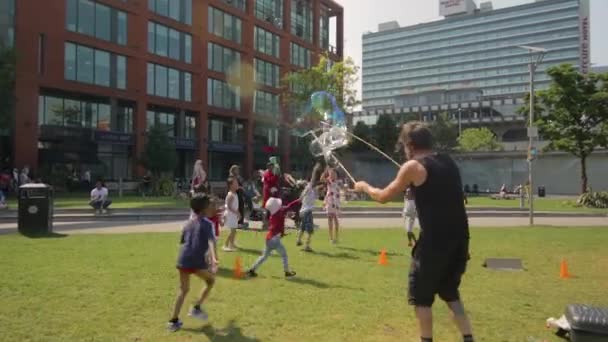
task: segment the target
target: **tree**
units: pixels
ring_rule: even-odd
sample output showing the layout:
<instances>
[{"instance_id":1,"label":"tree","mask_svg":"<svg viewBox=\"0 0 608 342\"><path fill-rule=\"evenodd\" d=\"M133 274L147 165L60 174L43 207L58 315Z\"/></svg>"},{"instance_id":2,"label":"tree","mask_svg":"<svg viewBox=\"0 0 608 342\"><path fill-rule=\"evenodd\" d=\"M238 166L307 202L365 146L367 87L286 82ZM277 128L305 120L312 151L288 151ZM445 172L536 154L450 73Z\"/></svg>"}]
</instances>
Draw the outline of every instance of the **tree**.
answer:
<instances>
[{"instance_id":1,"label":"tree","mask_svg":"<svg viewBox=\"0 0 608 342\"><path fill-rule=\"evenodd\" d=\"M155 125L150 130L147 135L146 143L142 159L142 163L155 177L153 178L157 179L165 172L173 172L177 163L177 155L174 142L160 126Z\"/></svg>"},{"instance_id":2,"label":"tree","mask_svg":"<svg viewBox=\"0 0 608 342\"><path fill-rule=\"evenodd\" d=\"M314 92L321 91L325 91L335 96L337 104L344 112L348 112L360 102L357 99L357 91L355 86L358 79L358 74L359 68L356 66L351 58L347 58L343 61L334 63L326 56L322 56L318 64L309 69L303 69L299 71L288 74L283 80L283 102L291 106L295 106L294 110L300 115L304 115L311 114L309 105L311 96Z\"/></svg>"},{"instance_id":3,"label":"tree","mask_svg":"<svg viewBox=\"0 0 608 342\"><path fill-rule=\"evenodd\" d=\"M593 73L586 75L579 73L575 67L569 64L563 64L548 69L547 74L551 77L552 81L548 89L537 92L536 116L536 122L543 137L550 141L548 149L559 150L568 152L579 158L581 163L581 192L586 193L588 181L586 169L586 159L598 146L608 147L608 73L599 75ZM529 111L529 101L522 111Z\"/></svg>"},{"instance_id":4,"label":"tree","mask_svg":"<svg viewBox=\"0 0 608 342\"><path fill-rule=\"evenodd\" d=\"M463 130L460 137L458 138L459 150L464 152L487 151L497 151L502 150L502 147L498 141L494 133L486 127L479 128L471 128Z\"/></svg>"},{"instance_id":5,"label":"tree","mask_svg":"<svg viewBox=\"0 0 608 342\"><path fill-rule=\"evenodd\" d=\"M380 115L374 128L374 140L378 148L384 152L390 155L394 155L396 151L397 140L398 136L398 131L396 123L394 120L392 115L387 114Z\"/></svg>"},{"instance_id":6,"label":"tree","mask_svg":"<svg viewBox=\"0 0 608 342\"><path fill-rule=\"evenodd\" d=\"M371 138L371 130L369 126L362 121L358 121L353 130L353 134L358 137L368 142L373 143ZM355 152L361 152L365 151L369 149L364 143L356 139L352 139L350 143L350 149Z\"/></svg>"},{"instance_id":7,"label":"tree","mask_svg":"<svg viewBox=\"0 0 608 342\"><path fill-rule=\"evenodd\" d=\"M16 57L14 49L4 48L0 45L0 129L11 129L12 115L15 99L14 95L15 83L15 75Z\"/></svg>"},{"instance_id":8,"label":"tree","mask_svg":"<svg viewBox=\"0 0 608 342\"><path fill-rule=\"evenodd\" d=\"M450 119L447 113L444 112L438 115L435 121L429 127L433 136L435 147L437 150L447 152L452 151L458 144L458 131L456 126Z\"/></svg>"}]
</instances>

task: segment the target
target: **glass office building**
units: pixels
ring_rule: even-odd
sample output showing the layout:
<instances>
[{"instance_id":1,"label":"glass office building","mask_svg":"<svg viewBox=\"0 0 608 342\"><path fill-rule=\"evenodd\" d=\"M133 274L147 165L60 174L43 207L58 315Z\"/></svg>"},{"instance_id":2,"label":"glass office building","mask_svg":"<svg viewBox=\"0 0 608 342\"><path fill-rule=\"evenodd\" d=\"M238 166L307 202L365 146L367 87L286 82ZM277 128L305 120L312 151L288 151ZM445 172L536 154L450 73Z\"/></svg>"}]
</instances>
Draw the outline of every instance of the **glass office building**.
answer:
<instances>
[{"instance_id":1,"label":"glass office building","mask_svg":"<svg viewBox=\"0 0 608 342\"><path fill-rule=\"evenodd\" d=\"M384 113L400 114L402 118L418 116L422 120L432 120L438 113L446 111L456 118L460 115L467 123L489 121L518 120L516 112L529 88L529 71L530 53L518 46L525 45L546 48L548 52L536 73L536 87L541 90L550 83L545 71L549 66L565 63L575 64L585 73L589 67L589 0L565 0L537 1L522 5L494 10L490 1L483 3L478 7L470 0L440 1L440 10L444 19L401 28L395 21L379 25L379 32L363 34L363 112L357 114L355 120L374 124L377 115Z\"/></svg>"}]
</instances>

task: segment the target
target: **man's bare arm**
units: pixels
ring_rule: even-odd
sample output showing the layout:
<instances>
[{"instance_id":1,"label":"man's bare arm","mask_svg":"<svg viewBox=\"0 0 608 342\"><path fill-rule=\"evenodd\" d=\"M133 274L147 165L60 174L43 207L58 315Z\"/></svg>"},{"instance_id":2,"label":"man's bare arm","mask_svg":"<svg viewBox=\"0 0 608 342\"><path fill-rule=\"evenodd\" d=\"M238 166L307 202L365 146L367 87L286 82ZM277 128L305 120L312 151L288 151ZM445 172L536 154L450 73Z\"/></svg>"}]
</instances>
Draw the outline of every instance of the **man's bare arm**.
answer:
<instances>
[{"instance_id":1,"label":"man's bare arm","mask_svg":"<svg viewBox=\"0 0 608 342\"><path fill-rule=\"evenodd\" d=\"M370 186L367 182L358 182L355 186L356 191L367 193L373 200L381 203L385 203L401 194L407 187L413 183L416 177L417 167L419 163L416 161L407 161L400 169L396 177L385 189L381 189Z\"/></svg>"}]
</instances>

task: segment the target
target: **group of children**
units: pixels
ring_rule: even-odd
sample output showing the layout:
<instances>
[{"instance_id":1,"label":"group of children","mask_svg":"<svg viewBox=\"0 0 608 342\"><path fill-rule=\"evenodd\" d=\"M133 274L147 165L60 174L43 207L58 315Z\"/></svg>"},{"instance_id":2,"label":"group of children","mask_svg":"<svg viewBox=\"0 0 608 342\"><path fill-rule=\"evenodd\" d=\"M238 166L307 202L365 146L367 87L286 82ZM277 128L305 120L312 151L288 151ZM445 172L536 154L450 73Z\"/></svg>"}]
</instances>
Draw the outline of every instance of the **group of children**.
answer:
<instances>
[{"instance_id":1,"label":"group of children","mask_svg":"<svg viewBox=\"0 0 608 342\"><path fill-rule=\"evenodd\" d=\"M207 284L189 312L189 316L206 321L208 317L202 305L208 296L215 282L215 274L219 263L217 255L217 239L219 235L219 226L222 225L230 231L222 249L228 253L238 249L235 240L240 216L237 195L239 184L235 178L229 177L227 181L228 190L222 215L218 209L217 201L207 194L196 194L191 200L190 204L192 212L190 218L183 228L180 242L181 244L177 265L180 281L180 286L172 317L168 324L168 330L173 331L180 329L183 323L178 317L189 289L190 276L194 274ZM280 198L276 197L276 193L265 193L264 206L268 214L268 230L263 253L246 273L251 277L257 277L257 270L275 250L281 255L285 277L293 277L296 273L289 268L287 252L281 240L285 233L285 216L301 204L300 214L301 222L297 240L297 246L302 246L302 238L306 235L304 251L312 253L311 240L314 230L313 209L317 199L321 182L325 182L326 190L324 205L327 212L331 244L336 244L338 239L340 204L340 190L336 170L328 169L322 173L321 165L317 164L313 170L310 180L298 199L285 205Z\"/></svg>"}]
</instances>

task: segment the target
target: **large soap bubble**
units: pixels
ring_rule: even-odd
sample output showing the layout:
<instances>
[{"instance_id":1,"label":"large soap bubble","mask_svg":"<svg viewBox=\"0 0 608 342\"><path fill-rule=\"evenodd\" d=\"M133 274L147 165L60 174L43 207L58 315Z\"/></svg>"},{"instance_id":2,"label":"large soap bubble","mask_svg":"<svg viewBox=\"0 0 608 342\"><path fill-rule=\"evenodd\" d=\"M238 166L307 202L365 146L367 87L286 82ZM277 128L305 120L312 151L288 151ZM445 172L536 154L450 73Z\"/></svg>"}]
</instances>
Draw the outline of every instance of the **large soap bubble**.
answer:
<instances>
[{"instance_id":1,"label":"large soap bubble","mask_svg":"<svg viewBox=\"0 0 608 342\"><path fill-rule=\"evenodd\" d=\"M340 109L334 96L328 92L324 91L316 91L311 96L311 105L313 109L322 114L325 121L330 124L334 126L342 127L346 127L344 112Z\"/></svg>"}]
</instances>

